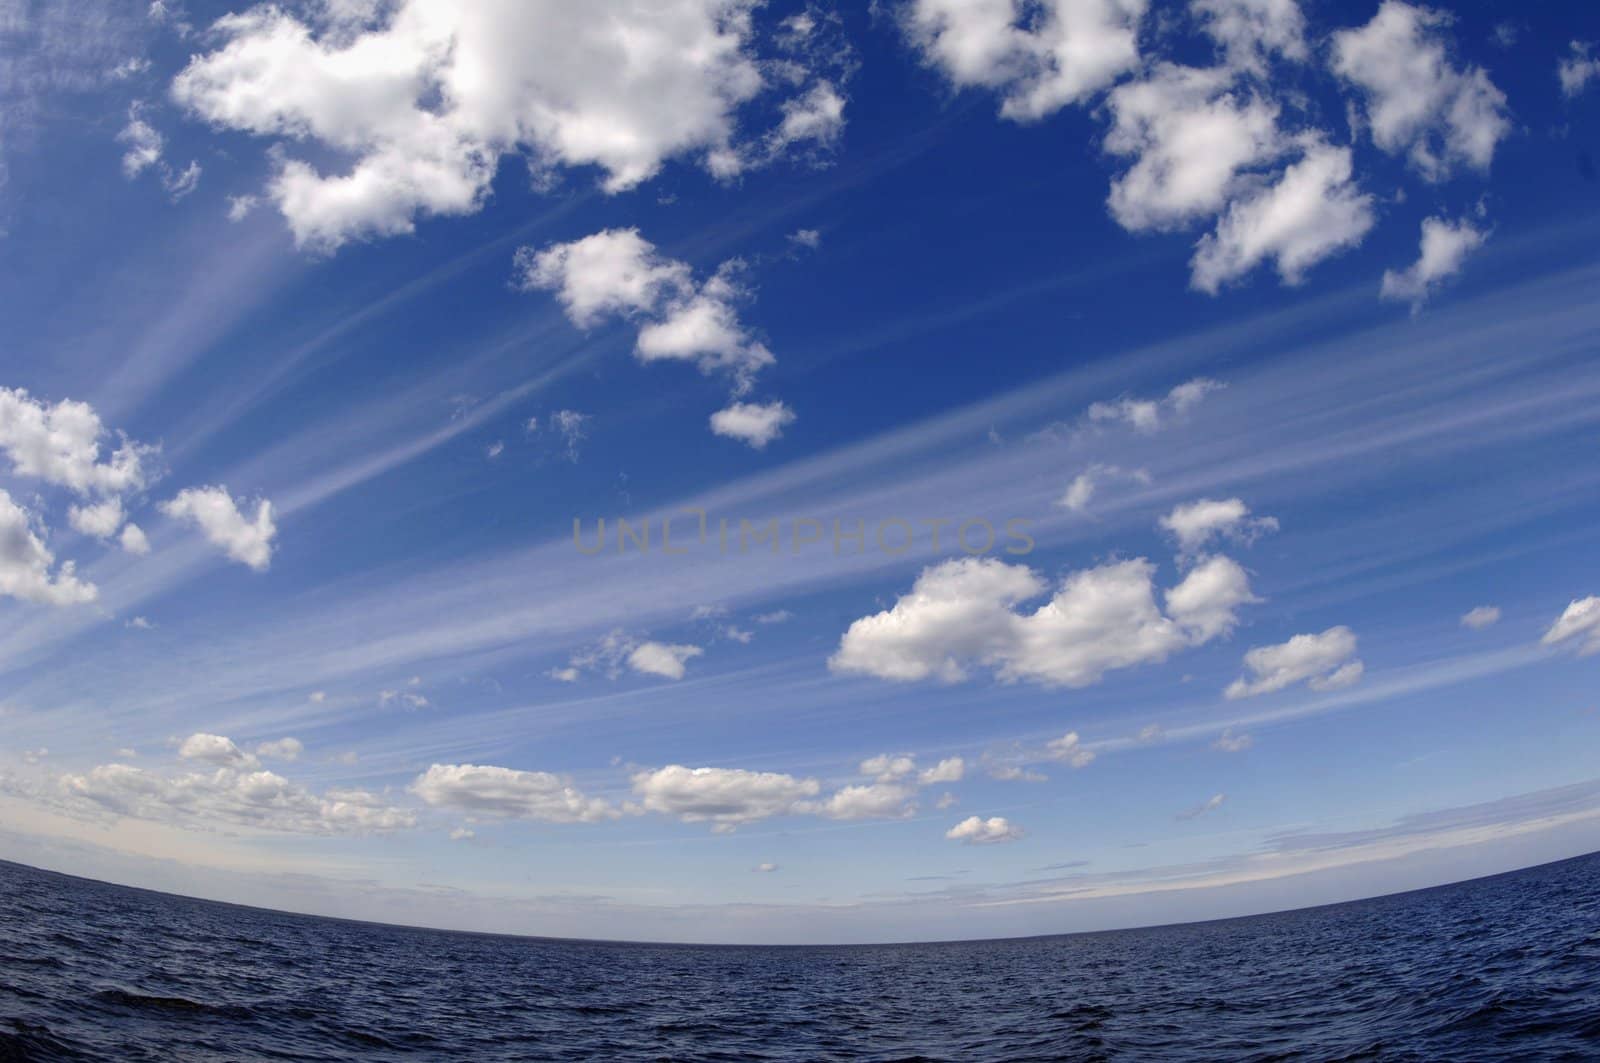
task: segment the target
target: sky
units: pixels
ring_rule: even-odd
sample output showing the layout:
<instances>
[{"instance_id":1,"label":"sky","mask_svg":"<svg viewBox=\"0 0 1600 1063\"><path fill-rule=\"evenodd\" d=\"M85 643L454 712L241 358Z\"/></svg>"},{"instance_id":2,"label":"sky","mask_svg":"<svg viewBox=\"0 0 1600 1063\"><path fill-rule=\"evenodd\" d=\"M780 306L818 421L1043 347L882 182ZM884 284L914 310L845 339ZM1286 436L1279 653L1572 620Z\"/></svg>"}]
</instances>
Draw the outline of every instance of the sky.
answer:
<instances>
[{"instance_id":1,"label":"sky","mask_svg":"<svg viewBox=\"0 0 1600 1063\"><path fill-rule=\"evenodd\" d=\"M1600 142L1600 10L1591 6L1209 0L881 0L873 5L713 0L317 0L271 6L0 3L0 857L111 881L297 911L512 933L686 941L845 942L1040 934L1249 914L1437 884L1600 849L1600 578Z\"/></svg>"}]
</instances>

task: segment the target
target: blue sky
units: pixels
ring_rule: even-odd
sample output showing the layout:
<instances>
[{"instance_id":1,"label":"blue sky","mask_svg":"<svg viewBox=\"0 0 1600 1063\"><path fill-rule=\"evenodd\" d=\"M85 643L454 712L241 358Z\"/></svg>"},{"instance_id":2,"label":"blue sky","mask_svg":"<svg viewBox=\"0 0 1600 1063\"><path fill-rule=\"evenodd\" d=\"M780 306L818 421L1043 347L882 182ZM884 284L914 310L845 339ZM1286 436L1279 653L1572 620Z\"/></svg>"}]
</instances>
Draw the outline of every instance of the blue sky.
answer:
<instances>
[{"instance_id":1,"label":"blue sky","mask_svg":"<svg viewBox=\"0 0 1600 1063\"><path fill-rule=\"evenodd\" d=\"M1600 247L1600 17L1586 5L1295 4L1293 0L1060 0L1028 6L908 0L863 9L715 0L567 5L328 2L274 7L13 4L0 22L0 298L5 326L0 428L0 856L139 885L300 910L474 929L685 940L838 941L1040 933L1238 914L1409 888L1592 850L1600 839L1595 583ZM618 519L653 536L618 550Z\"/></svg>"}]
</instances>

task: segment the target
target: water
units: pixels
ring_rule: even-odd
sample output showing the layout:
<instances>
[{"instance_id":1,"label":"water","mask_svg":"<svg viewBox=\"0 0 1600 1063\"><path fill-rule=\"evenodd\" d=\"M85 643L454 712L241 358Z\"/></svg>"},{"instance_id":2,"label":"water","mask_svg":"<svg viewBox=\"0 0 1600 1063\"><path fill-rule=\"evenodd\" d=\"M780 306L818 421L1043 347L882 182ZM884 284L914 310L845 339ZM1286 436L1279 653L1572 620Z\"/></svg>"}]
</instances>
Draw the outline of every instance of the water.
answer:
<instances>
[{"instance_id":1,"label":"water","mask_svg":"<svg viewBox=\"0 0 1600 1063\"><path fill-rule=\"evenodd\" d=\"M417 930L282 914L144 892L0 863L0 1060L417 1060L876 1060L1307 1059L1466 1060L1600 1059L1600 860L1599 854L1482 880L1369 901L1207 924L1008 941L855 947L702 947L575 942Z\"/></svg>"}]
</instances>

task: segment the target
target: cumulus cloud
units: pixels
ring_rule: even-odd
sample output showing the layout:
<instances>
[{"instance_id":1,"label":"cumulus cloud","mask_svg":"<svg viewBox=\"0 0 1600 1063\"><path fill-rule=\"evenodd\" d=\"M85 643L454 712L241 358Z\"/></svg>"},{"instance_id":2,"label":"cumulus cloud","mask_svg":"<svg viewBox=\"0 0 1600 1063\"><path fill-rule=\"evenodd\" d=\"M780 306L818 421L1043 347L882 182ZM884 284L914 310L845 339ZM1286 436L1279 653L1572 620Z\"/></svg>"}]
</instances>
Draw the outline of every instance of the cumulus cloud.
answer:
<instances>
[{"instance_id":1,"label":"cumulus cloud","mask_svg":"<svg viewBox=\"0 0 1600 1063\"><path fill-rule=\"evenodd\" d=\"M1088 408L1087 417L1091 424L1106 425L1126 425L1143 434L1153 434L1168 426L1173 418L1185 415L1203 400L1206 395L1226 387L1222 383L1202 376L1173 387L1165 396L1157 398L1123 396L1115 400L1097 401Z\"/></svg>"},{"instance_id":2,"label":"cumulus cloud","mask_svg":"<svg viewBox=\"0 0 1600 1063\"><path fill-rule=\"evenodd\" d=\"M946 832L945 838L967 844L992 844L1010 842L1021 838L1025 835L1021 828L1011 823L1004 817L994 817L984 818L974 815L958 823Z\"/></svg>"},{"instance_id":3,"label":"cumulus cloud","mask_svg":"<svg viewBox=\"0 0 1600 1063\"><path fill-rule=\"evenodd\" d=\"M136 102L130 105L127 123L117 136L118 141L127 147L121 161L123 173L129 179L136 178L146 170L160 162L164 147L164 138L143 117L143 104Z\"/></svg>"},{"instance_id":4,"label":"cumulus cloud","mask_svg":"<svg viewBox=\"0 0 1600 1063\"><path fill-rule=\"evenodd\" d=\"M30 514L13 500L7 491L0 489L0 597L10 597L38 604L67 605L93 601L99 593L94 585L77 578L73 562L67 561L55 568L55 558L36 529Z\"/></svg>"},{"instance_id":5,"label":"cumulus cloud","mask_svg":"<svg viewBox=\"0 0 1600 1063\"><path fill-rule=\"evenodd\" d=\"M1060 507L1081 514L1086 513L1090 505L1099 493L1102 484L1110 480L1125 479L1144 484L1151 482L1147 471L1140 469L1126 470L1118 466L1096 463L1074 477L1063 496L1055 503Z\"/></svg>"},{"instance_id":6,"label":"cumulus cloud","mask_svg":"<svg viewBox=\"0 0 1600 1063\"><path fill-rule=\"evenodd\" d=\"M709 420L713 434L739 440L758 450L762 449L782 435L783 429L797 419L791 408L780 400L762 404L738 402L714 413Z\"/></svg>"},{"instance_id":7,"label":"cumulus cloud","mask_svg":"<svg viewBox=\"0 0 1600 1063\"><path fill-rule=\"evenodd\" d=\"M1230 700L1276 692L1304 680L1313 690L1331 691L1352 685L1360 679L1364 670L1363 662L1356 658L1357 638L1348 627L1337 626L1318 634L1299 634L1281 644L1252 648L1245 654L1244 663L1250 677L1240 676L1224 691Z\"/></svg>"},{"instance_id":8,"label":"cumulus cloud","mask_svg":"<svg viewBox=\"0 0 1600 1063\"><path fill-rule=\"evenodd\" d=\"M755 374L776 362L770 351L739 319L738 304L750 295L739 279L744 263L732 259L703 281L696 281L688 264L664 256L635 229L614 229L538 249L523 246L516 254L514 283L524 291L552 290L573 324L589 329L609 317L622 317L638 325L634 354L640 362L686 361L708 374L721 372L730 378L735 398L743 396L753 387ZM785 404L776 401L764 404L737 402L711 417L714 433L737 439L759 449L776 439L795 416Z\"/></svg>"},{"instance_id":9,"label":"cumulus cloud","mask_svg":"<svg viewBox=\"0 0 1600 1063\"><path fill-rule=\"evenodd\" d=\"M1311 55L1305 41L1305 21L1296 0L1191 0L1190 8L1202 21L1205 30L1224 51L1228 65L1236 69L1264 72L1267 58L1274 55L1293 61L1307 61Z\"/></svg>"},{"instance_id":10,"label":"cumulus cloud","mask_svg":"<svg viewBox=\"0 0 1600 1063\"><path fill-rule=\"evenodd\" d=\"M297 760L304 751L304 746L301 741L293 737L285 737L277 740L263 742L257 746L256 753L258 757L291 761Z\"/></svg>"},{"instance_id":11,"label":"cumulus cloud","mask_svg":"<svg viewBox=\"0 0 1600 1063\"><path fill-rule=\"evenodd\" d=\"M619 813L615 807L601 799L588 797L560 776L542 771L525 771L495 766L464 764L433 764L413 781L409 790L428 805L473 815L534 820L553 823L592 822L616 817Z\"/></svg>"},{"instance_id":12,"label":"cumulus cloud","mask_svg":"<svg viewBox=\"0 0 1600 1063\"><path fill-rule=\"evenodd\" d=\"M1060 737L1047 742L1046 748L1051 759L1065 763L1074 769L1086 767L1095 760L1096 755L1093 751L1083 748L1080 737L1076 731L1069 731Z\"/></svg>"},{"instance_id":13,"label":"cumulus cloud","mask_svg":"<svg viewBox=\"0 0 1600 1063\"><path fill-rule=\"evenodd\" d=\"M843 120L838 64L821 63L794 37L762 56L750 0L598 0L580 4L551 0L512 3L402 0L367 8L359 19L322 20L271 4L224 16L211 29L216 48L193 57L171 86L175 101L214 126L273 139L278 163L267 190L300 245L329 252L351 239L409 233L420 215L468 215L482 206L503 155L520 154L544 178L562 167L597 167L606 192L624 191L650 178L671 158L697 159L717 176L731 177L801 142L811 151L836 139ZM770 99L780 116L771 132L742 135L740 113L760 97ZM341 173L290 153L294 144L313 144L317 157L350 160Z\"/></svg>"},{"instance_id":14,"label":"cumulus cloud","mask_svg":"<svg viewBox=\"0 0 1600 1063\"><path fill-rule=\"evenodd\" d=\"M124 515L121 498L113 497L91 505L73 506L69 511L69 524L80 533L99 539L106 539L116 534L123 523Z\"/></svg>"},{"instance_id":15,"label":"cumulus cloud","mask_svg":"<svg viewBox=\"0 0 1600 1063\"><path fill-rule=\"evenodd\" d=\"M1385 270L1379 296L1387 300L1406 301L1418 308L1446 280L1459 272L1469 254L1483 245L1487 234L1464 219L1452 223L1441 217L1432 217L1422 221L1419 257L1412 265L1401 271Z\"/></svg>"},{"instance_id":16,"label":"cumulus cloud","mask_svg":"<svg viewBox=\"0 0 1600 1063\"><path fill-rule=\"evenodd\" d=\"M1461 626L1474 630L1482 630L1494 625L1500 620L1502 615L1500 607L1489 605L1474 607L1460 618Z\"/></svg>"},{"instance_id":17,"label":"cumulus cloud","mask_svg":"<svg viewBox=\"0 0 1600 1063\"><path fill-rule=\"evenodd\" d=\"M1395 0L1385 0L1372 20L1362 28L1340 31L1332 35L1332 67L1336 74L1362 92L1365 116L1374 143L1389 154L1404 154L1412 166L1428 181L1444 180L1461 164L1487 172L1498 142L1511 132L1505 97L1480 66L1457 66L1449 54L1447 29L1451 21L1449 14Z\"/></svg>"},{"instance_id":18,"label":"cumulus cloud","mask_svg":"<svg viewBox=\"0 0 1600 1063\"><path fill-rule=\"evenodd\" d=\"M1542 637L1542 644L1549 646L1573 646L1582 657L1600 652L1600 596L1590 596L1585 598L1573 600Z\"/></svg>"},{"instance_id":19,"label":"cumulus cloud","mask_svg":"<svg viewBox=\"0 0 1600 1063\"><path fill-rule=\"evenodd\" d=\"M1285 284L1299 284L1309 269L1337 252L1358 245L1375 222L1371 195L1360 192L1353 178L1351 150L1330 144L1317 135L1307 135L1298 140L1299 158L1274 181L1232 202L1218 221L1215 230L1202 238L1191 261L1193 288L1215 295L1225 284L1243 277L1267 261L1272 261Z\"/></svg>"},{"instance_id":20,"label":"cumulus cloud","mask_svg":"<svg viewBox=\"0 0 1600 1063\"><path fill-rule=\"evenodd\" d=\"M196 760L218 766L237 767L255 767L257 763L255 758L242 750L230 739L224 736L203 732L193 734L186 738L179 748L179 757Z\"/></svg>"},{"instance_id":21,"label":"cumulus cloud","mask_svg":"<svg viewBox=\"0 0 1600 1063\"><path fill-rule=\"evenodd\" d=\"M676 817L686 822L710 822L723 829L775 816L814 810L820 787L818 780L779 773L715 767L690 768L671 764L663 768L638 772L632 776L632 790L642 809Z\"/></svg>"},{"instance_id":22,"label":"cumulus cloud","mask_svg":"<svg viewBox=\"0 0 1600 1063\"><path fill-rule=\"evenodd\" d=\"M1048 685L1083 686L1097 682L1106 671L1165 660L1170 654L1217 637L1233 627L1233 609L1251 599L1242 569L1226 558L1216 558L1214 566L1200 566L1166 594L1170 617L1156 605L1153 564L1144 559L1115 562L1068 575L1050 600L1029 613L1016 607L1045 593L1048 585L1031 569L990 558L961 558L924 569L911 589L888 610L853 622L829 664L835 671L903 681L935 678L949 683L965 679L972 664L991 668L1002 681L1028 680Z\"/></svg>"},{"instance_id":23,"label":"cumulus cloud","mask_svg":"<svg viewBox=\"0 0 1600 1063\"><path fill-rule=\"evenodd\" d=\"M628 654L628 666L638 673L675 680L683 678L686 672L686 662L703 654L703 650L700 646L681 644L668 644L651 641L639 644Z\"/></svg>"},{"instance_id":24,"label":"cumulus cloud","mask_svg":"<svg viewBox=\"0 0 1600 1063\"><path fill-rule=\"evenodd\" d=\"M1564 95L1570 99L1580 95L1590 81L1600 77L1600 59L1593 56L1594 44L1575 40L1570 43L1570 53L1559 61L1557 71L1558 79Z\"/></svg>"},{"instance_id":25,"label":"cumulus cloud","mask_svg":"<svg viewBox=\"0 0 1600 1063\"><path fill-rule=\"evenodd\" d=\"M272 518L272 505L267 499L255 500L255 517L246 518L225 486L207 486L198 488L186 488L174 498L161 504L160 508L168 516L197 526L208 541L224 550L228 557L258 571L265 571L270 565L276 528Z\"/></svg>"},{"instance_id":26,"label":"cumulus cloud","mask_svg":"<svg viewBox=\"0 0 1600 1063\"><path fill-rule=\"evenodd\" d=\"M1085 100L1139 64L1138 35L1147 0L1042 0L1038 4L1017 0L913 0L904 10L904 30L926 64L936 69L955 87L984 87L1002 95L1002 115L1022 122L1041 118L1067 105Z\"/></svg>"},{"instance_id":27,"label":"cumulus cloud","mask_svg":"<svg viewBox=\"0 0 1600 1063\"><path fill-rule=\"evenodd\" d=\"M829 818L844 820L872 818L895 818L914 814L916 806L912 799L914 792L909 786L891 782L877 782L865 785L848 785L833 793L818 806L819 813Z\"/></svg>"},{"instance_id":28,"label":"cumulus cloud","mask_svg":"<svg viewBox=\"0 0 1600 1063\"><path fill-rule=\"evenodd\" d=\"M110 496L145 487L148 471L144 465L155 449L121 437L117 446L102 461L102 443L110 435L90 404L66 399L47 405L22 389L0 388L0 446L17 474L68 488L81 495L93 492Z\"/></svg>"},{"instance_id":29,"label":"cumulus cloud","mask_svg":"<svg viewBox=\"0 0 1600 1063\"><path fill-rule=\"evenodd\" d=\"M63 775L58 782L64 797L75 806L192 828L207 828L224 825L285 832L320 834L361 834L411 828L416 822L413 812L390 805L382 797L363 790L331 789L318 795L272 772L235 765L218 766L213 772L168 776L120 763L97 766L87 773Z\"/></svg>"},{"instance_id":30,"label":"cumulus cloud","mask_svg":"<svg viewBox=\"0 0 1600 1063\"><path fill-rule=\"evenodd\" d=\"M1226 538L1246 545L1262 534L1278 530L1278 521L1272 517L1252 517L1249 508L1240 498L1222 500L1204 499L1178 505L1159 520L1159 525L1176 539L1179 548L1185 555L1193 555L1203 550L1216 540Z\"/></svg>"},{"instance_id":31,"label":"cumulus cloud","mask_svg":"<svg viewBox=\"0 0 1600 1063\"><path fill-rule=\"evenodd\" d=\"M965 760L961 757L957 756L940 760L935 766L921 771L918 775L918 782L923 786L960 781L965 775Z\"/></svg>"},{"instance_id":32,"label":"cumulus cloud","mask_svg":"<svg viewBox=\"0 0 1600 1063\"><path fill-rule=\"evenodd\" d=\"M779 865L773 862L763 862L750 869L754 872L759 873L772 873L779 870Z\"/></svg>"}]
</instances>

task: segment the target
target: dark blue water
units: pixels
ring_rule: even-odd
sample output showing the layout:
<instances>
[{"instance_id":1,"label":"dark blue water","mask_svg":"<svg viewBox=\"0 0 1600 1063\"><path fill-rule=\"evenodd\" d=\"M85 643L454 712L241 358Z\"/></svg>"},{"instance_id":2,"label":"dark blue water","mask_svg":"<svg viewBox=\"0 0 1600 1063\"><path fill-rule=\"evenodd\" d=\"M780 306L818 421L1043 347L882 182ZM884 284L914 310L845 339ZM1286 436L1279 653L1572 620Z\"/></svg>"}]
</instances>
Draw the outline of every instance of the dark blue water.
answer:
<instances>
[{"instance_id":1,"label":"dark blue water","mask_svg":"<svg viewBox=\"0 0 1600 1063\"><path fill-rule=\"evenodd\" d=\"M0 1059L294 1060L1084 1060L1110 1058L1198 1060L1357 1059L1410 1060L1600 1059L1600 854L1492 878L1393 897L1246 919L1141 930L977 943L806 948L655 946L470 935L324 920L148 893L0 863Z\"/></svg>"}]
</instances>

